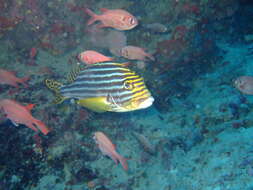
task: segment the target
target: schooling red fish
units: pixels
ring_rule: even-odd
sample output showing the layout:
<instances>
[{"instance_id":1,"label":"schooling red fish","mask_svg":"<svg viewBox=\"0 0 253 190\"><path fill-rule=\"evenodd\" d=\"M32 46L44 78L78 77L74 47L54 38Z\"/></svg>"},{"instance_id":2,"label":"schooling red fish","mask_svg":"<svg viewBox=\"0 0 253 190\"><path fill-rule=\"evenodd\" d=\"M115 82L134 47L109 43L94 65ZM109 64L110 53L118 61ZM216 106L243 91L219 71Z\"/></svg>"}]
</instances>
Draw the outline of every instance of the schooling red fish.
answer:
<instances>
[{"instance_id":1,"label":"schooling red fish","mask_svg":"<svg viewBox=\"0 0 253 190\"><path fill-rule=\"evenodd\" d=\"M49 130L45 124L41 121L35 118L31 115L31 110L34 106L34 104L28 104L27 106L23 106L16 102L16 101L8 99L4 99L0 100L0 110L2 110L8 119L10 119L15 125L21 124L25 125L35 131L40 131L45 135L47 135L49 131Z\"/></svg>"},{"instance_id":2,"label":"schooling red fish","mask_svg":"<svg viewBox=\"0 0 253 190\"><path fill-rule=\"evenodd\" d=\"M17 84L21 84L25 86L26 87L28 87L27 83L26 83L29 78L30 77L18 78L15 76L15 72L3 70L4 69L0 69L0 84L5 84L13 86L18 88L20 86Z\"/></svg>"},{"instance_id":3,"label":"schooling red fish","mask_svg":"<svg viewBox=\"0 0 253 190\"><path fill-rule=\"evenodd\" d=\"M234 84L237 89L244 94L251 95L253 95L253 77L251 76L241 76L237 78L234 82Z\"/></svg>"},{"instance_id":4,"label":"schooling red fish","mask_svg":"<svg viewBox=\"0 0 253 190\"><path fill-rule=\"evenodd\" d=\"M119 161L120 162L124 169L127 170L128 170L128 165L125 158L120 155L116 152L116 147L111 141L104 133L100 132L95 132L93 139L94 139L102 153L107 156L109 156L117 165Z\"/></svg>"},{"instance_id":5,"label":"schooling red fish","mask_svg":"<svg viewBox=\"0 0 253 190\"><path fill-rule=\"evenodd\" d=\"M122 48L120 52L121 52L121 56L122 56L128 59L133 60L140 60L144 61L148 58L153 61L156 59L150 54L146 52L145 51L143 48L135 46L126 46Z\"/></svg>"},{"instance_id":6,"label":"schooling red fish","mask_svg":"<svg viewBox=\"0 0 253 190\"><path fill-rule=\"evenodd\" d=\"M97 21L98 21L102 22L98 25L99 28L110 27L120 30L129 30L133 28L138 25L138 21L137 20L133 15L126 11L121 9L111 9L111 10L104 8L99 9L101 10L102 14L98 15L93 12L89 9L85 9L85 12L92 17L88 20L87 25L90 25Z\"/></svg>"},{"instance_id":7,"label":"schooling red fish","mask_svg":"<svg viewBox=\"0 0 253 190\"><path fill-rule=\"evenodd\" d=\"M37 52L37 48L34 47L30 49L30 58L33 59L36 57L38 50Z\"/></svg>"},{"instance_id":8,"label":"schooling red fish","mask_svg":"<svg viewBox=\"0 0 253 190\"><path fill-rule=\"evenodd\" d=\"M86 50L88 51L85 51L79 54L78 58L83 62L87 64L92 64L102 62L112 61L113 59L113 58L105 56L102 54L95 51L90 50Z\"/></svg>"}]
</instances>

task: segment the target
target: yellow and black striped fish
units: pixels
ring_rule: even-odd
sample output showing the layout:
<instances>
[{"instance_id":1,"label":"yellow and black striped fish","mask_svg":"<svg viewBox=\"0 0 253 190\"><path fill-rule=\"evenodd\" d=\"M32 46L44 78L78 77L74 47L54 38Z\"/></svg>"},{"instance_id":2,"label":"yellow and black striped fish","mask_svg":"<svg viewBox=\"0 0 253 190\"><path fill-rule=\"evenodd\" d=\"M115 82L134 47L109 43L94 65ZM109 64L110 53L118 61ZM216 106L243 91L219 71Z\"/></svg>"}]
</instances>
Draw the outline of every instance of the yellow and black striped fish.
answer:
<instances>
[{"instance_id":1,"label":"yellow and black striped fish","mask_svg":"<svg viewBox=\"0 0 253 190\"><path fill-rule=\"evenodd\" d=\"M74 99L76 103L97 112L111 111L114 112L124 112L147 108L147 107L151 106L154 100L146 86L142 77L139 76L134 72L124 66L123 64L119 63L106 62L104 63L98 63L88 66L81 70L74 76L69 84L64 85L60 83L53 80L47 79L45 81L47 87L52 90L56 93L56 98L55 102L60 103L66 99Z\"/></svg>"}]
</instances>

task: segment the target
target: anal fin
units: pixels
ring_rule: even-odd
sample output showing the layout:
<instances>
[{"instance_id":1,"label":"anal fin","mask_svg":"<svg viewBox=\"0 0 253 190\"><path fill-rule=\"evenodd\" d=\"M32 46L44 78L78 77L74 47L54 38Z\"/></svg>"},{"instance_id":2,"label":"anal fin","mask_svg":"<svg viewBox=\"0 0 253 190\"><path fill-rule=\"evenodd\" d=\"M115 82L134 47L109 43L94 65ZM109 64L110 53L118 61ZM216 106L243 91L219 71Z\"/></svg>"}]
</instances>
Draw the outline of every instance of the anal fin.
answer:
<instances>
[{"instance_id":1,"label":"anal fin","mask_svg":"<svg viewBox=\"0 0 253 190\"><path fill-rule=\"evenodd\" d=\"M52 103L55 104L59 104L63 102L66 98L60 94L57 94L56 93L55 98Z\"/></svg>"},{"instance_id":2,"label":"anal fin","mask_svg":"<svg viewBox=\"0 0 253 190\"><path fill-rule=\"evenodd\" d=\"M13 125L17 127L19 126L19 124L12 120L10 120Z\"/></svg>"}]
</instances>

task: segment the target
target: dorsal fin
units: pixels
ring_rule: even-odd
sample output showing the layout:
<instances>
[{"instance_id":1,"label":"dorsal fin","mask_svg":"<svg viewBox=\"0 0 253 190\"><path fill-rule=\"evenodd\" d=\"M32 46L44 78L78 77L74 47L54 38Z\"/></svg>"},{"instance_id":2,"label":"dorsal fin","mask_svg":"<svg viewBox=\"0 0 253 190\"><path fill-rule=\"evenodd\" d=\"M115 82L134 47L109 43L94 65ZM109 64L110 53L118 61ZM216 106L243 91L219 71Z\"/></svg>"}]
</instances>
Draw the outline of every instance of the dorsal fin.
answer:
<instances>
[{"instance_id":1,"label":"dorsal fin","mask_svg":"<svg viewBox=\"0 0 253 190\"><path fill-rule=\"evenodd\" d=\"M80 62L79 64L78 62L74 68L73 66L73 68L69 74L67 78L68 82L69 83L73 83L71 82L75 81L76 77L77 77L81 70Z\"/></svg>"}]
</instances>

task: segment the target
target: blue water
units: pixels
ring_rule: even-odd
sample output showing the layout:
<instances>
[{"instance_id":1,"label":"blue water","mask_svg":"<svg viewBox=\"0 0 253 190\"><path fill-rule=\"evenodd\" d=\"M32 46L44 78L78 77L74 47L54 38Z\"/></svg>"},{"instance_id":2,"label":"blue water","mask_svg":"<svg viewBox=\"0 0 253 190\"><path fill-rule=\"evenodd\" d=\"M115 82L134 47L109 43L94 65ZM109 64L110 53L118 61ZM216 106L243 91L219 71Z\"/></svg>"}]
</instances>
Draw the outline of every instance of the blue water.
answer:
<instances>
[{"instance_id":1,"label":"blue water","mask_svg":"<svg viewBox=\"0 0 253 190\"><path fill-rule=\"evenodd\" d=\"M235 87L234 82L240 76L253 76L253 29L252 24L253 4L250 0L210 1L191 0L187 1L175 0L166 1L160 0L154 1L106 0L41 1L35 0L0 0L0 70L15 71L15 76L21 78L29 76L28 87L20 83L18 88L6 82L7 78L0 75L0 156L0 190L85 190L89 189L106 190L216 190L253 190L253 125L252 114L253 96L246 94ZM61 104L53 104L54 96L44 83L45 79L51 78L66 84L68 75L78 62L77 55L86 50L93 50L114 58L115 62L123 63L131 62L128 67L143 77L147 86L155 100L151 107L134 111L121 113L109 112L97 113L68 101ZM128 30L120 31L112 27L98 28L86 24L90 17L84 9L89 8L97 14L102 14L100 8L127 10L138 20L138 25ZM33 130L26 125L7 117L1 103L2 99L12 99L21 105L36 104L31 113L34 117L42 121L51 130L47 135ZM101 131L115 144L117 153L126 159L128 170L124 170L120 163L116 164L108 155L103 155L93 137L96 131ZM156 59L130 60L121 54L121 49L127 45L141 47Z\"/></svg>"}]
</instances>

